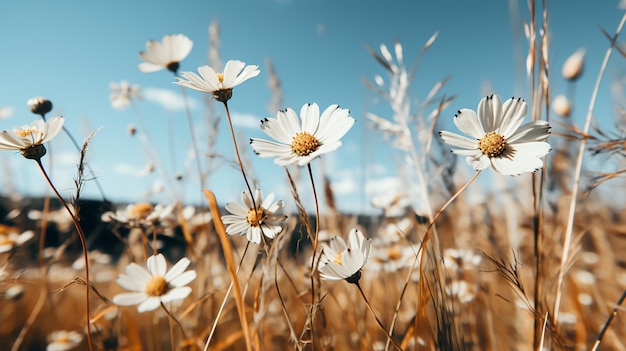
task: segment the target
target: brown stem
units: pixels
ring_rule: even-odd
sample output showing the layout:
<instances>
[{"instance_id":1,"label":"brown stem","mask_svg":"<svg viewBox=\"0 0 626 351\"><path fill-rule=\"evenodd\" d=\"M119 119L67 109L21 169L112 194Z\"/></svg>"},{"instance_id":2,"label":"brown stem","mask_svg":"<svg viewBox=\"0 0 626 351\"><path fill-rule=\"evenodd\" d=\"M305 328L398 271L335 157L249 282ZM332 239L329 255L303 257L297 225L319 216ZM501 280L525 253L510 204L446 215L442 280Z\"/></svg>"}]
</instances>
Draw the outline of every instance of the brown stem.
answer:
<instances>
[{"instance_id":1,"label":"brown stem","mask_svg":"<svg viewBox=\"0 0 626 351\"><path fill-rule=\"evenodd\" d=\"M402 351L402 350L401 346L397 343L386 329L376 314L371 306L358 281L357 280L354 284L356 285L370 312L374 317L376 321L379 326L384 332L387 337L396 348L398 350Z\"/></svg>"},{"instance_id":2,"label":"brown stem","mask_svg":"<svg viewBox=\"0 0 626 351\"><path fill-rule=\"evenodd\" d=\"M85 274L86 282L85 286L87 327L87 334L89 350L93 350L90 325L91 325L90 315L89 288L90 283L89 274L89 265L88 254L85 235L81 227L77 218L73 213L52 182L44 168L40 158L35 160L47 182L70 216L77 231L82 248L85 266Z\"/></svg>"}]
</instances>

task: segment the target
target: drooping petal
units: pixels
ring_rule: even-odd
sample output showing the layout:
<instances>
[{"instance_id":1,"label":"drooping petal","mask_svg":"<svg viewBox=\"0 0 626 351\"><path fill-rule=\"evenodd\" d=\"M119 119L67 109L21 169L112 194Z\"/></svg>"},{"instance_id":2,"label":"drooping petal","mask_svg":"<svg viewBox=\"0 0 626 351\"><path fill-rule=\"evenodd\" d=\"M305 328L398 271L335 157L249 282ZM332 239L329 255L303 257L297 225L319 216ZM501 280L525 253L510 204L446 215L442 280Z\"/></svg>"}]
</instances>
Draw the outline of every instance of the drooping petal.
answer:
<instances>
[{"instance_id":1,"label":"drooping petal","mask_svg":"<svg viewBox=\"0 0 626 351\"><path fill-rule=\"evenodd\" d=\"M154 310L160 306L161 301L159 298L155 297L148 297L147 299L138 306L138 312L142 313L145 312Z\"/></svg>"},{"instance_id":2,"label":"drooping petal","mask_svg":"<svg viewBox=\"0 0 626 351\"><path fill-rule=\"evenodd\" d=\"M164 303L168 303L173 301L182 300L186 298L191 293L192 289L189 287L183 286L185 287L181 287L170 290L167 294L161 296L160 301Z\"/></svg>"},{"instance_id":3,"label":"drooping petal","mask_svg":"<svg viewBox=\"0 0 626 351\"><path fill-rule=\"evenodd\" d=\"M123 306L127 306L139 304L143 302L148 298L144 292L134 292L132 293L123 293L115 295L112 300L115 304Z\"/></svg>"}]
</instances>

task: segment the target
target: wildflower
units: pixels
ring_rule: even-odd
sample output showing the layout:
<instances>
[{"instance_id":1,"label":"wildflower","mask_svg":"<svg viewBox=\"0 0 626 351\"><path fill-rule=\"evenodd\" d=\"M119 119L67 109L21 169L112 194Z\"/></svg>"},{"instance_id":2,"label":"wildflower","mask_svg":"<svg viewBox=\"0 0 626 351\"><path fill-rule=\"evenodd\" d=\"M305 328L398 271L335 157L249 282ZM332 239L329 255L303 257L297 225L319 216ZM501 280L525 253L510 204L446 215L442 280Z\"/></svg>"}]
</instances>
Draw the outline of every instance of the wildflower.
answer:
<instances>
[{"instance_id":1,"label":"wildflower","mask_svg":"<svg viewBox=\"0 0 626 351\"><path fill-rule=\"evenodd\" d=\"M115 212L105 212L102 216L102 220L106 222L114 221L119 223L128 225L130 227L150 226L169 218L165 218L172 215L173 205L166 206L159 204L155 206L141 201L140 203L130 204L123 210L118 210Z\"/></svg>"},{"instance_id":2,"label":"wildflower","mask_svg":"<svg viewBox=\"0 0 626 351\"><path fill-rule=\"evenodd\" d=\"M62 128L64 121L63 117L55 117L45 122L42 120L36 120L29 125L14 128L12 132L5 130L0 133L0 150L19 150L24 157L30 159L39 159L47 152L43 144L54 138Z\"/></svg>"},{"instance_id":3,"label":"wildflower","mask_svg":"<svg viewBox=\"0 0 626 351\"><path fill-rule=\"evenodd\" d=\"M445 287L445 292L451 297L458 299L458 302L462 304L472 301L475 297L475 293L476 287L463 280L455 280Z\"/></svg>"},{"instance_id":4,"label":"wildflower","mask_svg":"<svg viewBox=\"0 0 626 351\"><path fill-rule=\"evenodd\" d=\"M0 253L8 252L12 250L16 247L25 243L34 237L34 232L29 230L19 234L19 230L17 228L4 225L0 225Z\"/></svg>"},{"instance_id":5,"label":"wildflower","mask_svg":"<svg viewBox=\"0 0 626 351\"><path fill-rule=\"evenodd\" d=\"M110 99L111 105L114 109L122 110L130 105L133 99L137 100L141 99L140 89L139 85L130 85L127 81L122 81L119 83L111 82L109 85L111 92L109 99Z\"/></svg>"},{"instance_id":6,"label":"wildflower","mask_svg":"<svg viewBox=\"0 0 626 351\"><path fill-rule=\"evenodd\" d=\"M392 245L378 246L374 246L371 255L371 260L369 269L376 271L395 272L403 268L411 266L418 261L415 259L416 253L409 245L397 243L390 244Z\"/></svg>"},{"instance_id":7,"label":"wildflower","mask_svg":"<svg viewBox=\"0 0 626 351\"><path fill-rule=\"evenodd\" d=\"M550 146L546 141L549 135L550 126L546 121L538 120L521 125L527 110L527 104L521 99L510 98L503 105L499 96L493 95L482 99L479 104L477 113L469 109L461 109L455 117L454 122L458 129L474 138L470 138L446 131L441 131L440 135L445 142L460 149L452 149L452 153L467 156L466 160L475 170L482 170L490 166L498 173L506 175L517 175L527 172L533 172L543 166L541 158L550 151Z\"/></svg>"},{"instance_id":8,"label":"wildflower","mask_svg":"<svg viewBox=\"0 0 626 351\"><path fill-rule=\"evenodd\" d=\"M147 260L147 269L135 263L130 263L126 268L126 274L120 274L116 282L124 288L134 292L128 293L122 293L114 296L113 301L116 304L125 306L139 304L138 309L140 313L153 310L160 306L161 303L167 303L185 298L190 294L192 289L186 285L195 279L197 273L193 270L185 272L190 263L189 259L185 257L181 258L168 272L165 257L161 254L150 256Z\"/></svg>"},{"instance_id":9,"label":"wildflower","mask_svg":"<svg viewBox=\"0 0 626 351\"><path fill-rule=\"evenodd\" d=\"M176 35L165 35L159 43L159 41L151 40L146 43L146 51L139 52L140 58L145 62L139 63L139 70L146 73L159 71L165 68L176 74L178 70L181 61L187 57L193 46L193 42L186 36L181 33Z\"/></svg>"},{"instance_id":10,"label":"wildflower","mask_svg":"<svg viewBox=\"0 0 626 351\"><path fill-rule=\"evenodd\" d=\"M48 351L64 351L73 349L79 345L83 339L83 337L79 332L74 331L58 330L60 331L55 331L48 335L48 340L49 342L46 349Z\"/></svg>"},{"instance_id":11,"label":"wildflower","mask_svg":"<svg viewBox=\"0 0 626 351\"><path fill-rule=\"evenodd\" d=\"M577 80L582 74L583 69L586 50L583 48L579 48L577 51L567 58L562 67L562 77L568 80L573 81Z\"/></svg>"},{"instance_id":12,"label":"wildflower","mask_svg":"<svg viewBox=\"0 0 626 351\"><path fill-rule=\"evenodd\" d=\"M260 245L262 234L271 239L284 230L281 224L288 217L279 213L283 206L283 201L274 202L274 194L270 193L264 200L262 190L256 189L254 197L254 206L253 199L247 191L243 191L241 198L244 206L234 202L231 202L226 205L226 210L232 214L222 216L223 223L228 225L225 232L230 235L235 234L246 235L248 240Z\"/></svg>"},{"instance_id":13,"label":"wildflower","mask_svg":"<svg viewBox=\"0 0 626 351\"><path fill-rule=\"evenodd\" d=\"M351 283L357 283L361 276L361 269L367 261L371 246L371 240L365 238L361 232L356 229L352 229L349 234L348 239L348 245L341 237L336 236L331 239L329 245L325 244L324 245L320 259L318 269L320 273L320 278L328 280L337 280L344 279Z\"/></svg>"},{"instance_id":14,"label":"wildflower","mask_svg":"<svg viewBox=\"0 0 626 351\"><path fill-rule=\"evenodd\" d=\"M51 101L44 97L33 97L27 101L27 105L32 113L43 116L52 110L52 105Z\"/></svg>"},{"instance_id":15,"label":"wildflower","mask_svg":"<svg viewBox=\"0 0 626 351\"><path fill-rule=\"evenodd\" d=\"M482 260L482 256L475 254L472 250L449 248L444 250L443 254L444 266L449 270L455 272L459 272L465 270L470 270L474 269L479 266Z\"/></svg>"},{"instance_id":16,"label":"wildflower","mask_svg":"<svg viewBox=\"0 0 626 351\"><path fill-rule=\"evenodd\" d=\"M318 105L314 103L303 105L300 113L302 121L300 125L296 112L290 108L278 112L277 118L266 118L261 123L261 129L269 136L277 140L277 142L253 138L251 144L255 153L261 157L276 157L275 164L282 166L286 166L296 163L300 166L308 165L313 159L339 148L342 144L340 140L354 124L355 119L349 116L349 110L341 108L337 105L331 105L320 115Z\"/></svg>"},{"instance_id":17,"label":"wildflower","mask_svg":"<svg viewBox=\"0 0 626 351\"><path fill-rule=\"evenodd\" d=\"M216 100L224 103L232 97L232 89L243 82L258 75L260 72L257 65L247 65L243 62L238 60L229 60L225 65L223 73L218 73L212 68L206 65L198 68L199 76L192 72L181 72L182 78L176 77L177 81L173 83L195 90L212 93Z\"/></svg>"}]
</instances>

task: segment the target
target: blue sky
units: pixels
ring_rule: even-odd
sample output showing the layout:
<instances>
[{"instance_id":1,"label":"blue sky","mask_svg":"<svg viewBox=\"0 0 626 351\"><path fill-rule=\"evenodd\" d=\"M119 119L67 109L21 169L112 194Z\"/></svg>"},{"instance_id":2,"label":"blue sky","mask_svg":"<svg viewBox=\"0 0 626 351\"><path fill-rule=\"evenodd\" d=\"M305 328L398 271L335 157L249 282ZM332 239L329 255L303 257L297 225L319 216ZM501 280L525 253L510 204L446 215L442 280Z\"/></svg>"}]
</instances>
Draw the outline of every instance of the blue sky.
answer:
<instances>
[{"instance_id":1,"label":"blue sky","mask_svg":"<svg viewBox=\"0 0 626 351\"><path fill-rule=\"evenodd\" d=\"M364 47L392 46L396 38L403 44L405 61L411 61L434 32L439 31L438 39L421 60L411 94L421 100L436 82L451 76L442 93L459 96L441 117L449 127L455 110L476 107L480 98L490 92L506 97L519 96L529 101L529 89L522 71L527 48L521 24L529 19L526 1L344 1L259 0L255 1L110 1L17 1L0 3L0 107L10 107L14 114L0 121L0 130L28 123L38 117L28 111L25 101L34 96L45 96L55 104L51 115L64 115L67 128L80 140L101 126L90 147L90 164L110 200L171 202L172 193L146 195L160 174L140 175L150 159L138 138L127 136L128 125L138 123L133 109L115 110L109 104L109 83L124 80L141 86L145 98L136 104L167 174L184 173L186 185L173 187L176 197L195 204L202 199L193 164L187 168L190 140L186 116L180 104L180 89L169 72L139 73L139 53L150 39L160 40L164 35L183 33L195 43L191 54L181 63L181 71L196 71L197 67L208 63L208 27L215 19L220 24L220 53L222 61L237 59L260 66L261 74L239 86L229 104L242 140L264 136L253 122L277 114L267 108L272 96L267 84L266 58L271 58L282 84L283 106L299 110L304 103L317 102L321 109L335 103L349 109L358 122L345 138L343 147L324 158L323 169L333 180L339 204L343 209L366 210L371 188L387 193L387 187L398 187L396 164L402 160L400 153L387 146L380 135L370 130L365 115L368 110L388 118L390 111L386 105L378 105L360 80L385 73ZM582 121L594 82L608 43L598 28L613 32L623 13L616 1L550 1L552 94L565 93L569 86L558 76L562 62L579 47L587 48L585 74L574 89L575 121ZM47 189L35 165L10 152L1 153L0 181L5 195L13 188L22 193L40 194ZM76 155L68 139L62 135L53 142L54 179L63 194L72 194ZM626 74L623 60L614 55L607 71L595 112L603 126L612 126L615 101L610 91L611 83ZM289 198L284 171L269 160L249 155L263 190ZM236 169L224 164L207 181L222 202L237 200L244 183ZM207 144L205 94L188 90L198 141ZM221 121L216 149L229 160L235 158L225 119ZM95 185L88 182L84 197L99 197ZM322 163L314 162L314 170L321 171ZM220 104L215 110L223 116Z\"/></svg>"}]
</instances>

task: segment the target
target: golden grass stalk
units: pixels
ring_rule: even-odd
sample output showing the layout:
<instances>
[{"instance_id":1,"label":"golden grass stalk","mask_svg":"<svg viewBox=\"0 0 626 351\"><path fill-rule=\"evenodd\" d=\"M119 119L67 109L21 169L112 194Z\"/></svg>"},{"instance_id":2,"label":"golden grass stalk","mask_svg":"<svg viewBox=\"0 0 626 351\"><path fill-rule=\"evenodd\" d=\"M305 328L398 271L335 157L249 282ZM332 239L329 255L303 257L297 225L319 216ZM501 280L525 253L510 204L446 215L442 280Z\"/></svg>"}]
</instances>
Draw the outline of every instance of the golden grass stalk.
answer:
<instances>
[{"instance_id":1,"label":"golden grass stalk","mask_svg":"<svg viewBox=\"0 0 626 351\"><path fill-rule=\"evenodd\" d=\"M572 187L571 201L570 201L564 237L560 268L558 273L556 294L553 312L553 319L555 327L558 326L558 319L561 302L562 293L562 289L573 233L573 227L577 201L577 197L581 174L584 154L586 146L586 138L580 141L576 162ZM588 134L593 114L593 111L601 82L610 56L615 46L616 40L622 29L626 20L626 13L618 25L614 36L611 41L611 45L608 47L601 65L591 97L583 130L584 134Z\"/></svg>"},{"instance_id":2,"label":"golden grass stalk","mask_svg":"<svg viewBox=\"0 0 626 351\"><path fill-rule=\"evenodd\" d=\"M222 247L227 267L233 286L235 300L242 328L247 351L252 351L252 346L251 335L245 311L245 302L237 280L237 275L233 252L229 239L224 226L221 220L220 212L215 195L211 190L202 190L208 202L213 219L214 225L219 237Z\"/></svg>"}]
</instances>

